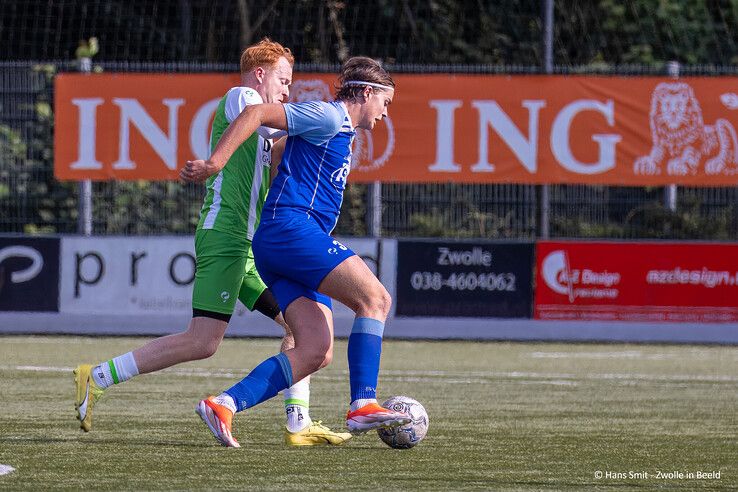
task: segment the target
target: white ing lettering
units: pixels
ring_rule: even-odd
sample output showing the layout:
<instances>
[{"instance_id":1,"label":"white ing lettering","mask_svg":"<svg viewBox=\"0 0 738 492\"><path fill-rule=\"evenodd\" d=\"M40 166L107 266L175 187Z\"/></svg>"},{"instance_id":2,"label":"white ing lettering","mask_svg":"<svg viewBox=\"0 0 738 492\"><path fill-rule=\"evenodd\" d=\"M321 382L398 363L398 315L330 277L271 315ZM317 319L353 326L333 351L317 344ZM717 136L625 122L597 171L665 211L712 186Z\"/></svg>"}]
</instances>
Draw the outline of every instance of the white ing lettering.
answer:
<instances>
[{"instance_id":1,"label":"white ing lettering","mask_svg":"<svg viewBox=\"0 0 738 492\"><path fill-rule=\"evenodd\" d=\"M162 103L168 108L168 133L162 130L138 100L130 98L113 98L112 102L120 108L118 158L112 165L114 169L137 169L137 163L130 158L130 126L135 127L169 169L173 170L177 169L177 157L179 114L177 109L185 103L185 99L162 99ZM106 102L101 98L75 98L70 101L78 108L78 140L77 159L69 165L72 170L97 170L103 168L103 163L96 159L97 143L97 108ZM219 103L219 99L213 99L203 104L195 114L190 125L189 140L191 149L196 158L206 159L210 153L209 131L211 119Z\"/></svg>"},{"instance_id":2,"label":"white ing lettering","mask_svg":"<svg viewBox=\"0 0 738 492\"><path fill-rule=\"evenodd\" d=\"M177 146L178 108L184 103L184 99L162 99L163 104L169 108L168 124L170 132L168 136L162 131L137 100L128 98L113 98L113 103L120 107L120 125L119 156L117 161L112 164L114 169L135 169L136 165L130 158L130 123L138 129L140 133L151 145L154 150L170 170L175 170L177 166Z\"/></svg>"},{"instance_id":3,"label":"white ing lettering","mask_svg":"<svg viewBox=\"0 0 738 492\"><path fill-rule=\"evenodd\" d=\"M472 172L494 172L495 166L488 161L489 148L487 126L491 127L511 149L518 159L529 172L535 173L537 169L538 117L540 109L545 106L545 102L540 100L524 100L521 104L529 110L529 136L527 140L510 118L495 101L473 101L471 105L478 110L480 127L479 144L479 161L471 167Z\"/></svg>"},{"instance_id":4,"label":"white ing lettering","mask_svg":"<svg viewBox=\"0 0 738 492\"><path fill-rule=\"evenodd\" d=\"M78 98L72 100L72 104L78 107L79 113L79 120L78 159L70 164L71 169L78 170L83 170L102 169L103 164L95 158L96 149L97 107L104 102L102 98Z\"/></svg>"},{"instance_id":5,"label":"white ing lettering","mask_svg":"<svg viewBox=\"0 0 738 492\"><path fill-rule=\"evenodd\" d=\"M428 169L433 172L461 172L461 166L453 161L454 145L454 111L458 108L462 106L462 102L458 100L430 100L429 105L437 110L436 144L436 161Z\"/></svg>"},{"instance_id":6,"label":"white ing lettering","mask_svg":"<svg viewBox=\"0 0 738 492\"><path fill-rule=\"evenodd\" d=\"M533 175L538 171L538 164L540 116L547 106L546 100L521 100L528 114L527 131L520 129L496 100L473 100L470 105L476 110L478 126L477 161L469 166L472 173L490 173L496 170L490 133L494 133L512 152L524 168ZM181 98L165 98L160 101L168 109L167 128L161 128L138 100L131 98L113 98L111 102L119 108L119 135L117 160L111 164L114 169L131 170L137 168L137 162L130 158L131 126L135 127L170 171L177 168L179 109L186 101ZM594 134L589 138L598 145L598 159L594 162L583 162L574 157L570 140L571 126L577 116L584 112L599 112L611 127L615 127L615 108L613 100L579 99L563 107L554 118L548 139L553 158L564 168L574 173L591 175L606 172L616 166L616 144L623 139L617 134ZM436 112L436 134L435 161L427 167L432 173L460 173L463 165L455 161L455 144L456 110L463 107L463 101L459 99L431 100L427 103ZM97 115L99 106L105 107L106 100L102 98L77 98L70 100L78 111L78 134L77 159L69 165L74 170L103 170L103 163L96 158L97 144ZM211 99L200 106L195 113L189 126L189 145L195 158L204 159L210 155L209 128L220 99ZM338 170L333 177L334 184L342 186L349 169Z\"/></svg>"},{"instance_id":7,"label":"white ing lettering","mask_svg":"<svg viewBox=\"0 0 738 492\"><path fill-rule=\"evenodd\" d=\"M207 159L210 155L210 145L209 136L210 124L213 114L216 110L220 100L216 98L209 101L199 108L194 117L190 129L189 140L192 151L197 159Z\"/></svg>"},{"instance_id":8,"label":"white ing lettering","mask_svg":"<svg viewBox=\"0 0 738 492\"><path fill-rule=\"evenodd\" d=\"M572 153L570 143L570 129L572 121L577 114L584 111L598 111L606 117L608 125L614 126L614 103L611 99L604 103L594 100L578 100L564 107L556 117L552 126L550 142L552 152L557 161L566 169L579 174L598 174L612 169L615 165L615 146L622 138L617 134L594 134L591 139L599 144L599 160L594 163L584 163L577 160Z\"/></svg>"},{"instance_id":9,"label":"white ing lettering","mask_svg":"<svg viewBox=\"0 0 738 492\"><path fill-rule=\"evenodd\" d=\"M523 100L521 105L528 110L528 135L524 134L495 100L475 100L470 104L477 110L479 127L478 161L471 166L471 172L495 172L495 164L489 157L490 150L489 129L492 129L511 150L526 170L532 174L536 174L538 161L539 117L541 110L547 106L545 100ZM554 158L565 169L578 174L597 174L606 172L615 167L616 159L616 144L623 139L619 134L595 134L590 137L598 146L598 160L594 162L581 162L572 153L570 138L571 125L578 114L587 111L598 112L604 116L608 125L614 128L615 124L614 100L609 99L604 102L589 99L575 100L559 111L553 122L550 135L550 147ZM454 159L455 111L463 106L463 101L457 100L431 100L428 105L436 110L436 152L435 161L427 168L432 172L461 172L462 168Z\"/></svg>"}]
</instances>

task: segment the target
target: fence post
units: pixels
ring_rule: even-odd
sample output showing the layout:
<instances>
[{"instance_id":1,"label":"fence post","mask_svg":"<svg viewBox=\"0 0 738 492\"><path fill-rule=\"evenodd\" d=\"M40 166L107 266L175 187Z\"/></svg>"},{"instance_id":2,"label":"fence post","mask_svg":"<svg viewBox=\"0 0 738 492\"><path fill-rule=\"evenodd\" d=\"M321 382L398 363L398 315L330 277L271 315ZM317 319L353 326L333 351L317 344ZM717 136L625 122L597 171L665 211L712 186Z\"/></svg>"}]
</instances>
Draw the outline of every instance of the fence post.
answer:
<instances>
[{"instance_id":1,"label":"fence post","mask_svg":"<svg viewBox=\"0 0 738 492\"><path fill-rule=\"evenodd\" d=\"M554 0L543 0L542 5L543 29L543 37L542 41L543 51L543 69L544 73L549 74L553 73L553 32ZM542 239L547 239L550 235L550 185L544 184L538 187L537 200L539 225L538 230L538 237Z\"/></svg>"},{"instance_id":2,"label":"fence post","mask_svg":"<svg viewBox=\"0 0 738 492\"><path fill-rule=\"evenodd\" d=\"M83 180L78 183L78 210L77 233L89 237L92 233L92 184L90 179ZM81 45L76 54L78 65L78 70L82 73L89 75L92 71L92 61L91 57L97 52L97 39L91 38L88 45Z\"/></svg>"},{"instance_id":3,"label":"fence post","mask_svg":"<svg viewBox=\"0 0 738 492\"><path fill-rule=\"evenodd\" d=\"M677 208L677 184L671 184L664 187L664 207L671 212L676 212ZM670 61L667 65L667 72L670 77L675 78L679 78L680 66L679 61Z\"/></svg>"},{"instance_id":4,"label":"fence post","mask_svg":"<svg viewBox=\"0 0 738 492\"><path fill-rule=\"evenodd\" d=\"M382 183L378 181L374 181L367 186L367 232L370 237L381 237L382 215Z\"/></svg>"},{"instance_id":5,"label":"fence post","mask_svg":"<svg viewBox=\"0 0 738 492\"><path fill-rule=\"evenodd\" d=\"M88 179L78 182L78 216L77 233L86 236L90 236L92 232L92 191L91 180Z\"/></svg>"}]
</instances>

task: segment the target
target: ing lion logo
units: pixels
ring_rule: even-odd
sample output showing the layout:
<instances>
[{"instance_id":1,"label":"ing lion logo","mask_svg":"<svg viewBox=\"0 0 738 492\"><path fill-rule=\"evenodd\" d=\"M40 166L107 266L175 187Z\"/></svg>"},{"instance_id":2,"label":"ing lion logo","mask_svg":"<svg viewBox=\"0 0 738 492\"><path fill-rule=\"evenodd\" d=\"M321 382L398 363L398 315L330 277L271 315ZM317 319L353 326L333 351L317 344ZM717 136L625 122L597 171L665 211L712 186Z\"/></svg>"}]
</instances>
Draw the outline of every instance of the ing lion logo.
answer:
<instances>
[{"instance_id":1,"label":"ing lion logo","mask_svg":"<svg viewBox=\"0 0 738 492\"><path fill-rule=\"evenodd\" d=\"M382 155L375 158L374 142L370 131L362 129L357 129L353 144L351 168L361 171L371 171L381 168L393 153L395 140L394 129L391 119L388 117L383 120L386 125L388 134L386 147ZM328 85L320 80L314 79L312 80L298 80L293 83L290 90L290 102L302 102L320 100L329 101L333 99Z\"/></svg>"},{"instance_id":2,"label":"ing lion logo","mask_svg":"<svg viewBox=\"0 0 738 492\"><path fill-rule=\"evenodd\" d=\"M695 175L699 172L700 164L704 160L704 173L708 175L724 174L729 175L738 173L738 163L737 159L738 141L733 125L725 119L717 119L714 125L705 125L699 103L695 96L692 88L686 83L677 82L673 83L660 83L654 91L651 99L650 122L653 144L650 154L637 158L634 164L634 173L642 175L661 175L663 163L666 163L666 174L679 176Z\"/></svg>"},{"instance_id":3,"label":"ing lion logo","mask_svg":"<svg viewBox=\"0 0 738 492\"><path fill-rule=\"evenodd\" d=\"M320 100L325 101L329 101L332 99L330 89L326 83L320 80L298 80L293 83L290 89L290 102L303 102Z\"/></svg>"}]
</instances>

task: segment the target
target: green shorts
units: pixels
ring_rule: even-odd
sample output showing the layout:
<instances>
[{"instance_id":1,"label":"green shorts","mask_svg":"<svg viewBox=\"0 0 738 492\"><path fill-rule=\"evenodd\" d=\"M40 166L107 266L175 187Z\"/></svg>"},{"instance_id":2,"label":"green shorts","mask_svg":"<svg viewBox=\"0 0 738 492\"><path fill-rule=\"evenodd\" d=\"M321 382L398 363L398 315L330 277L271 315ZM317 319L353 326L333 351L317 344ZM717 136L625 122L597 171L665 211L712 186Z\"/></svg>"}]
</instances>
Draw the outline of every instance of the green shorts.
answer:
<instances>
[{"instance_id":1,"label":"green shorts","mask_svg":"<svg viewBox=\"0 0 738 492\"><path fill-rule=\"evenodd\" d=\"M192 308L229 315L233 313L238 298L249 310L253 310L256 301L266 288L256 269L250 241L236 238L229 234L214 230L197 229L195 237L196 267L192 303Z\"/></svg>"}]
</instances>

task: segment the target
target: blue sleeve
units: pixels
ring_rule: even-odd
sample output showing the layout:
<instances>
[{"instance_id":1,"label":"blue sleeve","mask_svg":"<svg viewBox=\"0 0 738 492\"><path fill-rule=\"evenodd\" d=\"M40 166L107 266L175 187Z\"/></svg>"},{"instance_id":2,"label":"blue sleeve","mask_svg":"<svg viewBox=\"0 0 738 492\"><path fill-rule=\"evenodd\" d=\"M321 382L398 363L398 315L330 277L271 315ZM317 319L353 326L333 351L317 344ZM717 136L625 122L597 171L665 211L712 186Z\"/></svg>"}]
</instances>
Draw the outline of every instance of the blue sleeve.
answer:
<instances>
[{"instance_id":1,"label":"blue sleeve","mask_svg":"<svg viewBox=\"0 0 738 492\"><path fill-rule=\"evenodd\" d=\"M285 103L284 107L287 119L289 136L299 136L313 144L320 145L326 142L338 133L343 123L344 115L335 105L322 101L312 101L297 103Z\"/></svg>"}]
</instances>

